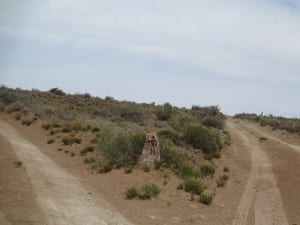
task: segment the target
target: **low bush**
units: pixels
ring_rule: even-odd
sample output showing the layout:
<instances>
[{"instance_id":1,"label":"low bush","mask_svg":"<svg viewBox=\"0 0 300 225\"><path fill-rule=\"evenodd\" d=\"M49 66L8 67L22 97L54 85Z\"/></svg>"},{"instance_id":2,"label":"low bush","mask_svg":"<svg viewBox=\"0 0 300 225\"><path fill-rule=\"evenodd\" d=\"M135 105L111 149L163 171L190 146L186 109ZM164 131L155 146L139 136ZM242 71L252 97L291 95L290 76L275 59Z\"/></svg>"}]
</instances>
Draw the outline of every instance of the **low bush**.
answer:
<instances>
[{"instance_id":1,"label":"low bush","mask_svg":"<svg viewBox=\"0 0 300 225\"><path fill-rule=\"evenodd\" d=\"M213 194L209 194L201 193L199 198L199 202L200 202L206 205L210 205L212 202L213 198Z\"/></svg>"},{"instance_id":2,"label":"low bush","mask_svg":"<svg viewBox=\"0 0 300 225\"><path fill-rule=\"evenodd\" d=\"M99 170L99 173L107 173L111 171L112 171L113 167L113 165L109 162L104 162L101 166Z\"/></svg>"},{"instance_id":3,"label":"low bush","mask_svg":"<svg viewBox=\"0 0 300 225\"><path fill-rule=\"evenodd\" d=\"M216 151L219 147L220 141L218 136L211 131L205 127L201 125L191 125L185 132L183 138L186 143L192 145L194 148L203 150L203 152L211 152Z\"/></svg>"},{"instance_id":4,"label":"low bush","mask_svg":"<svg viewBox=\"0 0 300 225\"><path fill-rule=\"evenodd\" d=\"M202 123L204 126L211 127L219 129L223 129L224 125L224 116L219 115L217 116L209 116L205 117L202 121Z\"/></svg>"},{"instance_id":5,"label":"low bush","mask_svg":"<svg viewBox=\"0 0 300 225\"><path fill-rule=\"evenodd\" d=\"M70 136L68 137L64 137L62 140L65 146L66 145L71 145L75 143L80 144L81 144L81 139L74 137Z\"/></svg>"},{"instance_id":6,"label":"low bush","mask_svg":"<svg viewBox=\"0 0 300 225\"><path fill-rule=\"evenodd\" d=\"M213 165L209 164L204 164L206 165L202 165L200 168L200 170L203 175L203 176L207 177L205 176L213 176L215 172L215 167Z\"/></svg>"},{"instance_id":7,"label":"low bush","mask_svg":"<svg viewBox=\"0 0 300 225\"><path fill-rule=\"evenodd\" d=\"M24 162L18 160L13 162L14 166L18 168L22 167L23 163Z\"/></svg>"},{"instance_id":8,"label":"low bush","mask_svg":"<svg viewBox=\"0 0 300 225\"><path fill-rule=\"evenodd\" d=\"M170 119L172 115L173 109L173 108L169 103L165 103L163 106L158 106L158 107L156 111L156 115L158 120L162 120L163 121Z\"/></svg>"},{"instance_id":9,"label":"low bush","mask_svg":"<svg viewBox=\"0 0 300 225\"><path fill-rule=\"evenodd\" d=\"M23 106L20 102L14 102L12 103L6 107L6 111L7 113L11 113L19 111L22 111L20 110L24 107Z\"/></svg>"},{"instance_id":10,"label":"low bush","mask_svg":"<svg viewBox=\"0 0 300 225\"><path fill-rule=\"evenodd\" d=\"M29 126L34 122L33 119L25 118L22 120L22 124L28 126Z\"/></svg>"},{"instance_id":11,"label":"low bush","mask_svg":"<svg viewBox=\"0 0 300 225\"><path fill-rule=\"evenodd\" d=\"M99 132L101 130L97 127L94 127L92 130L92 132Z\"/></svg>"},{"instance_id":12,"label":"low bush","mask_svg":"<svg viewBox=\"0 0 300 225\"><path fill-rule=\"evenodd\" d=\"M217 185L218 187L222 187L225 186L229 178L225 173L224 175L220 176L217 181Z\"/></svg>"},{"instance_id":13,"label":"low bush","mask_svg":"<svg viewBox=\"0 0 300 225\"><path fill-rule=\"evenodd\" d=\"M181 139L180 135L179 135L171 130L163 130L158 132L158 135L160 139L163 138L171 140L174 144L179 145L181 145L182 140Z\"/></svg>"},{"instance_id":14,"label":"low bush","mask_svg":"<svg viewBox=\"0 0 300 225\"><path fill-rule=\"evenodd\" d=\"M51 144L55 142L55 139L49 139L47 142L47 144Z\"/></svg>"},{"instance_id":15,"label":"low bush","mask_svg":"<svg viewBox=\"0 0 300 225\"><path fill-rule=\"evenodd\" d=\"M89 152L93 152L94 151L94 147L92 146L88 146L86 147L80 151L80 155L83 156L84 156Z\"/></svg>"},{"instance_id":16,"label":"low bush","mask_svg":"<svg viewBox=\"0 0 300 225\"><path fill-rule=\"evenodd\" d=\"M53 88L49 90L49 92L55 94L56 95L60 95L61 96L66 95L63 91L57 88Z\"/></svg>"},{"instance_id":17,"label":"low bush","mask_svg":"<svg viewBox=\"0 0 300 225\"><path fill-rule=\"evenodd\" d=\"M84 163L88 164L93 163L97 160L93 157L88 157L84 158L83 162L84 160Z\"/></svg>"},{"instance_id":18,"label":"low bush","mask_svg":"<svg viewBox=\"0 0 300 225\"><path fill-rule=\"evenodd\" d=\"M141 133L138 133L134 134L120 134L110 140L105 140L100 143L99 146L104 155L110 162L118 167L127 166L133 166L137 164L140 155L141 155L143 147L145 140L145 134Z\"/></svg>"},{"instance_id":19,"label":"low bush","mask_svg":"<svg viewBox=\"0 0 300 225\"><path fill-rule=\"evenodd\" d=\"M184 189L187 193L188 192L199 195L206 189L206 186L201 179L197 178L189 178L184 181Z\"/></svg>"},{"instance_id":20,"label":"low bush","mask_svg":"<svg viewBox=\"0 0 300 225\"><path fill-rule=\"evenodd\" d=\"M133 169L132 167L126 167L124 170L125 173L127 174L132 173Z\"/></svg>"},{"instance_id":21,"label":"low bush","mask_svg":"<svg viewBox=\"0 0 300 225\"><path fill-rule=\"evenodd\" d=\"M20 120L22 118L22 114L20 113L16 113L14 117L16 120Z\"/></svg>"},{"instance_id":22,"label":"low bush","mask_svg":"<svg viewBox=\"0 0 300 225\"><path fill-rule=\"evenodd\" d=\"M230 170L228 169L230 168L225 166L223 169L224 172L229 172Z\"/></svg>"},{"instance_id":23,"label":"low bush","mask_svg":"<svg viewBox=\"0 0 300 225\"><path fill-rule=\"evenodd\" d=\"M127 199L132 199L138 196L138 192L137 188L133 187L129 188L125 191L126 200Z\"/></svg>"},{"instance_id":24,"label":"low bush","mask_svg":"<svg viewBox=\"0 0 300 225\"><path fill-rule=\"evenodd\" d=\"M149 199L153 197L155 197L159 194L161 190L160 189L157 185L153 184L145 184L145 185L141 187L138 191L138 197L141 199Z\"/></svg>"}]
</instances>

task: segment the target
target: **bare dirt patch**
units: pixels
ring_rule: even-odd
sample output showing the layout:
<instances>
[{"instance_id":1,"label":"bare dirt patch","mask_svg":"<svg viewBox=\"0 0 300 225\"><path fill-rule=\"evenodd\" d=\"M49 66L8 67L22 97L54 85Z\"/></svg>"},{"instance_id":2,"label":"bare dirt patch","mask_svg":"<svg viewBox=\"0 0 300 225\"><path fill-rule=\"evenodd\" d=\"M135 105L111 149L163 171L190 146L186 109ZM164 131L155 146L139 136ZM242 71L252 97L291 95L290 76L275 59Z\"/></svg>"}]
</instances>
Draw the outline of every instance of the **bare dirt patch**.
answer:
<instances>
[{"instance_id":1,"label":"bare dirt patch","mask_svg":"<svg viewBox=\"0 0 300 225\"><path fill-rule=\"evenodd\" d=\"M2 136L0 136L0 204L0 225L44 225L45 223L44 217L40 208L35 199L35 196L27 174L26 167L22 166L18 167L13 162L19 162L19 160L14 153L12 147L8 141Z\"/></svg>"}]
</instances>

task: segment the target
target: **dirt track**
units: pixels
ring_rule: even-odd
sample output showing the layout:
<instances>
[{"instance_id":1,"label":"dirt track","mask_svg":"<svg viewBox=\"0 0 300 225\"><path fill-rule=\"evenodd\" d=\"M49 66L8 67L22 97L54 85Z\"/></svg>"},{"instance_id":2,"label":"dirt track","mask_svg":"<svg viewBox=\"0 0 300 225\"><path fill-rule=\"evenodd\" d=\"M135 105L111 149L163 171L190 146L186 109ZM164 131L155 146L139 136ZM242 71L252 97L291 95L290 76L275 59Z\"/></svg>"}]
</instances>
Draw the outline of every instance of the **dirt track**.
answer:
<instances>
[{"instance_id":1,"label":"dirt track","mask_svg":"<svg viewBox=\"0 0 300 225\"><path fill-rule=\"evenodd\" d=\"M242 144L239 146L240 150L247 150L250 154L252 164L249 177L234 220L232 224L237 225L253 224L258 225L279 224L277 225L299 224L299 217L298 213L300 208L299 201L300 195L298 190L300 186L299 173L300 164L299 159L299 146L289 143L276 137L271 133L267 133L255 125L242 121L235 121L229 120L227 123L229 129L238 135L240 140L242 140ZM261 141L260 137L266 137L268 141ZM232 141L237 142L237 140Z\"/></svg>"},{"instance_id":2,"label":"dirt track","mask_svg":"<svg viewBox=\"0 0 300 225\"><path fill-rule=\"evenodd\" d=\"M92 225L96 224L98 225L119 224L130 225L131 223L118 213L106 202L99 196L91 196L88 190L86 190L76 178L68 173L62 168L56 164L36 147L32 144L20 136L14 128L5 122L0 121L0 135L4 136L11 144L14 152L17 158L22 161L28 175L32 187L46 220L48 225ZM0 221L5 219L0 213Z\"/></svg>"}]
</instances>

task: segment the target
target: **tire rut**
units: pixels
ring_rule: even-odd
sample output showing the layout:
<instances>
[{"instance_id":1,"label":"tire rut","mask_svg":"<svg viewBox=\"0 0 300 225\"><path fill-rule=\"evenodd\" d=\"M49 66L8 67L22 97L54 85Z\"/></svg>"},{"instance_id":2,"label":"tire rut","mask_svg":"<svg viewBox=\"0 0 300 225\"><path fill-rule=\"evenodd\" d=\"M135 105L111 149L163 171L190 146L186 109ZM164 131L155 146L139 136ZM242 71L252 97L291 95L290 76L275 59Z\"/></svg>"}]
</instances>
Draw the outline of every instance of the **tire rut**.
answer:
<instances>
[{"instance_id":1,"label":"tire rut","mask_svg":"<svg viewBox=\"0 0 300 225\"><path fill-rule=\"evenodd\" d=\"M288 225L288 221L284 209L279 190L277 187L276 181L272 171L270 160L256 141L247 136L241 127L236 127L238 126L229 120L227 123L228 128L237 133L243 142L243 146L240 148L245 148L250 152L252 165L251 166L249 178L247 183L234 219L231 225L246 225L250 224L249 218L249 212L251 208L254 213L254 225Z\"/></svg>"},{"instance_id":2,"label":"tire rut","mask_svg":"<svg viewBox=\"0 0 300 225\"><path fill-rule=\"evenodd\" d=\"M0 134L7 138L11 143L14 151L18 159L22 161L30 179L31 184L37 197L37 200L45 215L49 225L108 225L112 224L117 225L133 225L104 200L99 196L89 195L88 191L82 185L75 177L68 173L62 168L53 162L49 157L44 154L34 145L19 135L15 129L7 123L0 121Z\"/></svg>"}]
</instances>

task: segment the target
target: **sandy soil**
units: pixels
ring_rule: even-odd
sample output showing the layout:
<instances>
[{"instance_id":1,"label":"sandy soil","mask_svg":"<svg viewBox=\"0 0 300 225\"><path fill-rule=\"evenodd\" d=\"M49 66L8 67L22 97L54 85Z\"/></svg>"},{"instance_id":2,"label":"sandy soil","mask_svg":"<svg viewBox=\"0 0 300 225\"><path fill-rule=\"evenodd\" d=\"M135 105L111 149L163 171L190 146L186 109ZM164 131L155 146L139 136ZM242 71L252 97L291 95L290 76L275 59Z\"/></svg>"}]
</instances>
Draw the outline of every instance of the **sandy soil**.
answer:
<instances>
[{"instance_id":1,"label":"sandy soil","mask_svg":"<svg viewBox=\"0 0 300 225\"><path fill-rule=\"evenodd\" d=\"M232 122L228 122L228 127L238 134L243 141L243 148L248 150L251 155L251 160L252 164L248 181L236 214L236 217L232 224L237 225L252 224L253 222L257 225L261 224L288 225L288 221L285 212L278 187L277 186L275 178L273 174L270 161L265 152L261 149L257 140L250 137L239 126ZM248 218L251 206L253 207L254 217L254 221Z\"/></svg>"},{"instance_id":2,"label":"sandy soil","mask_svg":"<svg viewBox=\"0 0 300 225\"><path fill-rule=\"evenodd\" d=\"M88 224L86 225L101 224L105 225L112 224L121 224L128 225L132 224L114 210L111 206L98 196L97 197L89 195L89 191L85 189L77 179L55 163L47 156L40 151L37 147L19 135L17 131L11 126L4 122L0 122L0 134L5 137L11 142L13 150L19 160L23 162L25 168L38 202L41 207L49 225L53 225L58 224L63 225L76 224Z\"/></svg>"},{"instance_id":3,"label":"sandy soil","mask_svg":"<svg viewBox=\"0 0 300 225\"><path fill-rule=\"evenodd\" d=\"M167 171L153 171L146 173L139 169L134 169L132 173L126 175L123 170L114 170L107 174L98 174L88 169L79 155L73 157L57 150L59 143L48 145L49 134L41 128L42 120L28 127L22 126L19 122L2 113L0 127L2 137L0 140L1 146L10 146L10 151L15 159L11 159L7 164L0 164L0 183L5 183L6 172L1 177L1 171L6 171L9 165L14 172L22 172L23 174L14 174L14 180L21 180L22 175L28 186L26 196L31 205L31 211L27 215L37 214L36 223L16 222L17 213L22 218L22 213L15 211L13 205L18 205L20 209L28 207L25 200L18 201L12 198L11 206L4 203L2 199L8 198L9 190L5 189L0 194L0 224L54 224L54 219L59 224L104 224L113 221L120 224L136 224L143 225L170 224L203 224L207 225L232 224L254 225L283 224L299 224L300 199L299 188L300 154L286 143L297 146L297 140L289 135L280 136L277 130L274 134L266 128L261 129L254 124L241 121L236 123L232 120L228 122L228 127L232 140L231 148L223 152L221 159L214 162L218 168L216 176L221 176L224 165L230 168L229 174L230 179L224 188L217 188L212 205L206 206L195 201L190 201L190 195L176 188L181 181L174 175ZM140 186L148 182L152 182L158 184L162 190L159 197L148 201L136 200L126 200L123 195L126 188L133 186ZM286 142L285 144L266 136L268 141L261 142L259 138L263 135L251 127ZM23 161L23 169L17 169L13 167L12 161L17 159ZM0 157L8 157L9 153L0 147ZM20 192L21 188L17 185L11 188L15 192ZM75 146L75 152L83 146Z\"/></svg>"},{"instance_id":4,"label":"sandy soil","mask_svg":"<svg viewBox=\"0 0 300 225\"><path fill-rule=\"evenodd\" d=\"M181 182L175 175L167 171L153 171L146 173L140 169L134 169L131 174L125 174L123 170L114 170L107 174L99 174L87 169L80 156L71 157L70 154L56 151L60 144L56 143L51 145L46 144L49 137L49 133L40 128L43 122L39 121L29 127L23 126L17 121L3 113L1 117L5 122L17 129L19 134L25 139L30 141L38 150L44 154L68 174L76 178L87 191L81 195L88 193L94 198L103 198L119 212L135 224L144 225L169 224L230 224L233 219L243 191L244 184L247 180L247 174L250 169L249 156L247 152L230 149L224 152L220 160L216 161L218 169L216 176L223 174L223 166L231 168L228 174L230 178L225 187L216 189L216 193L212 205L208 206L201 204L195 198L195 201L190 201L190 195L181 190L176 189L177 185ZM158 198L153 199L149 201L135 200L126 200L124 197L124 192L128 187L135 186L140 186L146 183L155 183L159 185L162 190ZM59 185L63 189L73 189L68 186ZM26 162L24 166L26 169ZM45 173L50 170L44 171Z\"/></svg>"},{"instance_id":5,"label":"sandy soil","mask_svg":"<svg viewBox=\"0 0 300 225\"><path fill-rule=\"evenodd\" d=\"M283 135L279 135L283 132L278 131L274 131L270 128L266 127L261 127L256 124L238 120L239 131L242 131L257 142L262 150L266 153L271 163L272 170L277 184L289 223L290 224L299 224L300 218L299 211L300 213L300 156L299 151L296 150L300 147L298 146L299 140L298 135L285 133ZM259 139L266 136L267 140L263 141Z\"/></svg>"}]
</instances>

